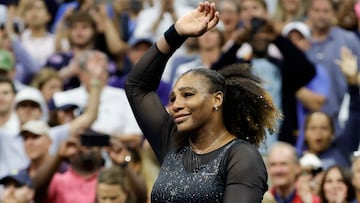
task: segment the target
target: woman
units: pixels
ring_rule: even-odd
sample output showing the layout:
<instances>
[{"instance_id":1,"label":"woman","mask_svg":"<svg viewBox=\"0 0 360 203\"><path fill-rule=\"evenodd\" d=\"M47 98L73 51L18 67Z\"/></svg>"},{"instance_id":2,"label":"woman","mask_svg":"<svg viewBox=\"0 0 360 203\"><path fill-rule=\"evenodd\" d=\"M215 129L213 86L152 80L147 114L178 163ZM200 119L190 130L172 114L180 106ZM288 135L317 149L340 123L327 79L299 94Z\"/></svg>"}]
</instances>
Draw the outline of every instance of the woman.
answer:
<instances>
[{"instance_id":1,"label":"woman","mask_svg":"<svg viewBox=\"0 0 360 203\"><path fill-rule=\"evenodd\" d=\"M221 73L208 69L194 69L183 74L175 84L170 95L169 113L165 110L156 94L156 89L167 61L174 51L189 37L199 36L214 27L219 22L219 13L215 10L215 3L200 2L198 7L179 19L165 33L148 51L131 72L126 82L126 89L128 98L138 122L161 164L160 172L153 188L151 198L153 202L251 202L261 202L263 195L267 190L267 172L261 156L255 146L264 138L265 128L273 128L277 112L268 93L261 86L258 79L251 74L248 67L234 65L225 69Z\"/></svg>"},{"instance_id":2,"label":"woman","mask_svg":"<svg viewBox=\"0 0 360 203\"><path fill-rule=\"evenodd\" d=\"M321 202L324 203L347 203L353 200L355 196L348 172L343 168L339 166L332 166L327 170L325 171L321 185L320 192Z\"/></svg>"}]
</instances>

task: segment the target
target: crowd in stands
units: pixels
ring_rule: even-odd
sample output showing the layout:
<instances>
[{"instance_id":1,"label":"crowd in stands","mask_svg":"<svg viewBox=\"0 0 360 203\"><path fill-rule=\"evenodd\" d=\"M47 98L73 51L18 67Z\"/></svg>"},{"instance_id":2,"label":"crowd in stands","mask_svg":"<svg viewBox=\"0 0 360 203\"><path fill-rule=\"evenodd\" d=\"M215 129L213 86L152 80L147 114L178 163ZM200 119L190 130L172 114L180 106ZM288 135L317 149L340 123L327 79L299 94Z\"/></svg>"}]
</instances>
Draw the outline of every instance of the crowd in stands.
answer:
<instances>
[{"instance_id":1,"label":"crowd in stands","mask_svg":"<svg viewBox=\"0 0 360 203\"><path fill-rule=\"evenodd\" d=\"M177 18L193 9L200 1L190 0L0 0L0 203L96 203L137 203L150 202L151 191L160 167L132 112L125 93L124 86L127 75L143 55ZM289 203L360 203L360 59L360 0L214 0L220 13L220 24L199 38L189 38L169 60L159 86L157 93L166 109L171 88L181 74L194 67L200 68L219 69L234 63L246 63L263 82L266 89L271 95L282 116L277 122L277 128L269 131L266 138L259 148L267 165L269 180L269 189L262 202Z\"/></svg>"}]
</instances>

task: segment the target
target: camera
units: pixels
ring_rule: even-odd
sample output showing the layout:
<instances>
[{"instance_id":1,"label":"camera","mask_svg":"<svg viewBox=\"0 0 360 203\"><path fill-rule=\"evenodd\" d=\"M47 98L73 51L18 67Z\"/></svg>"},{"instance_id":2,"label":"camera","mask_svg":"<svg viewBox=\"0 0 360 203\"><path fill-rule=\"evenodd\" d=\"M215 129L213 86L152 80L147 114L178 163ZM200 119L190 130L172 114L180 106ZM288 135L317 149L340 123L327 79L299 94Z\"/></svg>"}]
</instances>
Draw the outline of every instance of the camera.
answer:
<instances>
[{"instance_id":1,"label":"camera","mask_svg":"<svg viewBox=\"0 0 360 203\"><path fill-rule=\"evenodd\" d=\"M82 146L93 147L99 147L110 146L110 135L100 133L91 131L89 131L80 135L81 143Z\"/></svg>"},{"instance_id":2,"label":"camera","mask_svg":"<svg viewBox=\"0 0 360 203\"><path fill-rule=\"evenodd\" d=\"M266 20L262 19L263 18L253 17L251 20L251 34L255 34L266 24Z\"/></svg>"}]
</instances>

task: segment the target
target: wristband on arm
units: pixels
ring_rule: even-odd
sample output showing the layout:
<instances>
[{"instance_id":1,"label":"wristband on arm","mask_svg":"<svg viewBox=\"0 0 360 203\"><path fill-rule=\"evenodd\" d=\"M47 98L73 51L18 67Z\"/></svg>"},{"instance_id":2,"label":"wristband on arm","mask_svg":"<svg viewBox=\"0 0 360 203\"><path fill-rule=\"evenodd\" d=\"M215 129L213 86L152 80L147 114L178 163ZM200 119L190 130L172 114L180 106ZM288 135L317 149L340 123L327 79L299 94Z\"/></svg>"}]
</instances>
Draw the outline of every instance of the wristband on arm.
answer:
<instances>
[{"instance_id":1,"label":"wristband on arm","mask_svg":"<svg viewBox=\"0 0 360 203\"><path fill-rule=\"evenodd\" d=\"M165 39L169 45L173 48L179 48L184 42L187 38L188 37L179 35L175 28L175 26L173 23L164 34Z\"/></svg>"}]
</instances>

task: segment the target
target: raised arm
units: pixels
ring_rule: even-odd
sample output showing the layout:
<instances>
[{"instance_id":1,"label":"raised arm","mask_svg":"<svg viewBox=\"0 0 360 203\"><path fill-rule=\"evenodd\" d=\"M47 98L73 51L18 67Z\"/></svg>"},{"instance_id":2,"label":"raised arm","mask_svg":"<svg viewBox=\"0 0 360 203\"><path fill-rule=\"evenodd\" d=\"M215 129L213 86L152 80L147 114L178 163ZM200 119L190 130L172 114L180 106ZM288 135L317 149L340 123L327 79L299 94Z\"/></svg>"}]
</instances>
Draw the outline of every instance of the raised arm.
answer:
<instances>
[{"instance_id":1,"label":"raised arm","mask_svg":"<svg viewBox=\"0 0 360 203\"><path fill-rule=\"evenodd\" d=\"M360 130L360 125L359 127L360 119L360 99L358 77L359 73L357 65L357 58L350 50L346 48L341 48L341 59L336 61L339 66L344 74L347 80L348 84L348 92L350 96L349 112L349 116L344 128L342 135L338 136L336 141L336 145L345 155L349 157L353 151L357 150L359 145L360 137L359 138Z\"/></svg>"},{"instance_id":2,"label":"raised arm","mask_svg":"<svg viewBox=\"0 0 360 203\"><path fill-rule=\"evenodd\" d=\"M100 98L102 87L106 84L107 74L106 70L107 64L107 60L104 54L99 52L95 52L89 59L86 65L91 75L91 83L89 89L88 104L84 113L76 118L70 122L70 126L69 133L72 136L77 134L77 130L82 129L89 128L96 119L98 114L98 107L100 102Z\"/></svg>"},{"instance_id":3,"label":"raised arm","mask_svg":"<svg viewBox=\"0 0 360 203\"><path fill-rule=\"evenodd\" d=\"M215 10L215 5L208 2L200 2L198 7L191 12L182 17L172 26L168 30L145 54L141 60L135 66L126 81L125 88L131 107L139 125L155 152L159 160L162 160L162 155L164 151L158 151L163 149L168 142L167 133L160 138L164 129L171 121L167 112L156 93L163 71L168 60L172 54L185 40L188 36L199 36L216 25L219 20L219 14Z\"/></svg>"}]
</instances>

